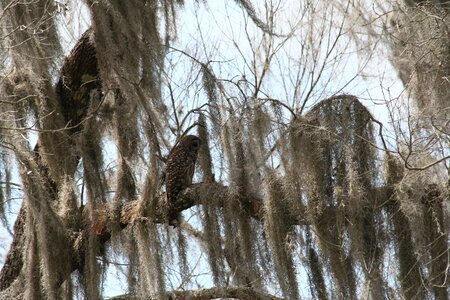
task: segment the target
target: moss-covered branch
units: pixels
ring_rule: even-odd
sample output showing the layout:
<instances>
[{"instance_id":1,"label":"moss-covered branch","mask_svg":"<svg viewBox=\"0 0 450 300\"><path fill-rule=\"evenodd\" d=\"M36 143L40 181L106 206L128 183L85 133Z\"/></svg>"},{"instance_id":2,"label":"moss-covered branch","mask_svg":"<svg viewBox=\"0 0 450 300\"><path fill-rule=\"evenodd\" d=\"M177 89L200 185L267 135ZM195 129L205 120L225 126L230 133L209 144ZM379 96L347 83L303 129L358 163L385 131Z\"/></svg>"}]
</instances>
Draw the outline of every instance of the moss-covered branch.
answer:
<instances>
[{"instance_id":1,"label":"moss-covered branch","mask_svg":"<svg viewBox=\"0 0 450 300\"><path fill-rule=\"evenodd\" d=\"M158 295L154 297L149 297L146 299L181 299L200 300L204 300L224 298L231 298L247 300L253 299L268 300L276 300L283 299L273 295L259 291L254 290L253 288L245 287L222 287L220 288L215 288L179 291L172 291L168 292L163 295ZM128 294L129 295L123 295L110 298L112 300L127 300L142 299L136 296Z\"/></svg>"}]
</instances>

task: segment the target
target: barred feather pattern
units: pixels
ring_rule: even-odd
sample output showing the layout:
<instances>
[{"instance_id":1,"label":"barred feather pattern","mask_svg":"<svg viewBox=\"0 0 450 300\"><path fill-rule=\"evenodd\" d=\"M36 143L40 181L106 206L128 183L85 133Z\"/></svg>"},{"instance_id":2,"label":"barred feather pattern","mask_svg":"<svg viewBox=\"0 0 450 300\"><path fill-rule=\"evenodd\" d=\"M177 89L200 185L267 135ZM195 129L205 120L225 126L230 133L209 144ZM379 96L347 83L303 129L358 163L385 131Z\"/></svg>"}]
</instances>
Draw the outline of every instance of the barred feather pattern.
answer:
<instances>
[{"instance_id":1,"label":"barred feather pattern","mask_svg":"<svg viewBox=\"0 0 450 300\"><path fill-rule=\"evenodd\" d=\"M196 135L186 135L180 140L170 152L166 164L166 192L169 205L169 223L172 224L178 221L178 214L173 212L173 207L175 204L178 196L180 192L191 185L194 173L198 150L202 141Z\"/></svg>"}]
</instances>

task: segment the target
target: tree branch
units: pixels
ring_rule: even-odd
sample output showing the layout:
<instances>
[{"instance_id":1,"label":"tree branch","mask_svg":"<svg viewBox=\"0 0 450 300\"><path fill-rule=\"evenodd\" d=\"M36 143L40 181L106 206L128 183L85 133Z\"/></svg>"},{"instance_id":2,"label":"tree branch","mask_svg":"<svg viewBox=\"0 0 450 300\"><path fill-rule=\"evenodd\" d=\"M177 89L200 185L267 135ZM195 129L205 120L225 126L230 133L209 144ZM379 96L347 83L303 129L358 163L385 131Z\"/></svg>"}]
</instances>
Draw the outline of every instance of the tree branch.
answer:
<instances>
[{"instance_id":1,"label":"tree branch","mask_svg":"<svg viewBox=\"0 0 450 300\"><path fill-rule=\"evenodd\" d=\"M11 285L11 284L19 275L21 270L23 266L23 254L22 250L24 246L25 241L24 228L26 216L26 209L22 203L22 205L14 225L14 238L11 245L6 257L5 262L0 272L0 291L2 291Z\"/></svg>"},{"instance_id":2,"label":"tree branch","mask_svg":"<svg viewBox=\"0 0 450 300\"><path fill-rule=\"evenodd\" d=\"M257 299L262 300L281 300L282 298L277 297L273 295L261 291L257 291L250 287L213 287L215 288L180 291L170 291L163 294L148 297L147 299L166 299L171 300L180 299L201 300L205 300L223 298L231 298L247 300ZM129 294L127 295L123 295L110 298L110 300L127 300L142 299L134 295Z\"/></svg>"},{"instance_id":3,"label":"tree branch","mask_svg":"<svg viewBox=\"0 0 450 300\"><path fill-rule=\"evenodd\" d=\"M184 190L179 196L176 203L173 207L174 212L180 213L185 210L197 205L210 205L218 207L224 207L227 205L240 205L252 219L259 221L263 221L263 200L256 195L237 195L231 192L229 187L217 182L205 182L203 183L197 183ZM120 210L120 227L124 228L132 223L144 220L150 222L162 224L167 223L166 217L161 214L150 216L145 214L145 209L142 209L142 200L136 200L125 203ZM114 227L112 218L110 217L114 215L108 205L96 210L94 223L92 225L92 229L102 243L109 240L111 234L110 229ZM306 212L289 211L290 215L283 216L291 221L291 225L312 225ZM387 198L387 191L384 186L373 191L377 195L376 199L381 203ZM336 207L325 207L322 214L322 218L330 218L336 215ZM165 192L160 197L159 203L163 203L166 196ZM377 207L382 208L383 204L373 203ZM248 203L249 205L241 205L241 203Z\"/></svg>"}]
</instances>

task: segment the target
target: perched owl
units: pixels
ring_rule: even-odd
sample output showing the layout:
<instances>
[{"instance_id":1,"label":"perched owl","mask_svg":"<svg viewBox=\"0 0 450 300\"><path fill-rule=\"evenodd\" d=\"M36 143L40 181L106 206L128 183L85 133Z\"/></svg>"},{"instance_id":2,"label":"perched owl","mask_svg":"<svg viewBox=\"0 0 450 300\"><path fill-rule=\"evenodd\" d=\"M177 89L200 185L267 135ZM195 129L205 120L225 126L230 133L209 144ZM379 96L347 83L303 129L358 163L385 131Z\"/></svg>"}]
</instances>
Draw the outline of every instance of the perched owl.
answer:
<instances>
[{"instance_id":1,"label":"perched owl","mask_svg":"<svg viewBox=\"0 0 450 300\"><path fill-rule=\"evenodd\" d=\"M192 184L192 180L194 172L197 155L201 142L201 141L197 136L191 135L186 135L181 139L169 153L166 164L166 190L167 198L170 208L176 201L177 197L180 192ZM169 213L169 224L176 225L178 222L178 215L175 213Z\"/></svg>"}]
</instances>

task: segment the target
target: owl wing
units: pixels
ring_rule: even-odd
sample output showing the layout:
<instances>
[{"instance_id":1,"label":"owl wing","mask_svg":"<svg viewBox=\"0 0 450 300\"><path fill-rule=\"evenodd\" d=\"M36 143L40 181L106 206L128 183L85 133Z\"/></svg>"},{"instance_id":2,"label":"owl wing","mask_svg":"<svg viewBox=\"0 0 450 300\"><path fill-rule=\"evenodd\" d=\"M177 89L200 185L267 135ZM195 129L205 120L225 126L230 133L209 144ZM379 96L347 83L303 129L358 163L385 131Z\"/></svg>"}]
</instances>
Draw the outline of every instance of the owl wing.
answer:
<instances>
[{"instance_id":1,"label":"owl wing","mask_svg":"<svg viewBox=\"0 0 450 300\"><path fill-rule=\"evenodd\" d=\"M168 158L166 166L166 187L167 197L170 203L175 202L176 198L181 191L187 187L192 184L192 178L194 173L195 167L195 162L190 155L181 149L174 149Z\"/></svg>"}]
</instances>

